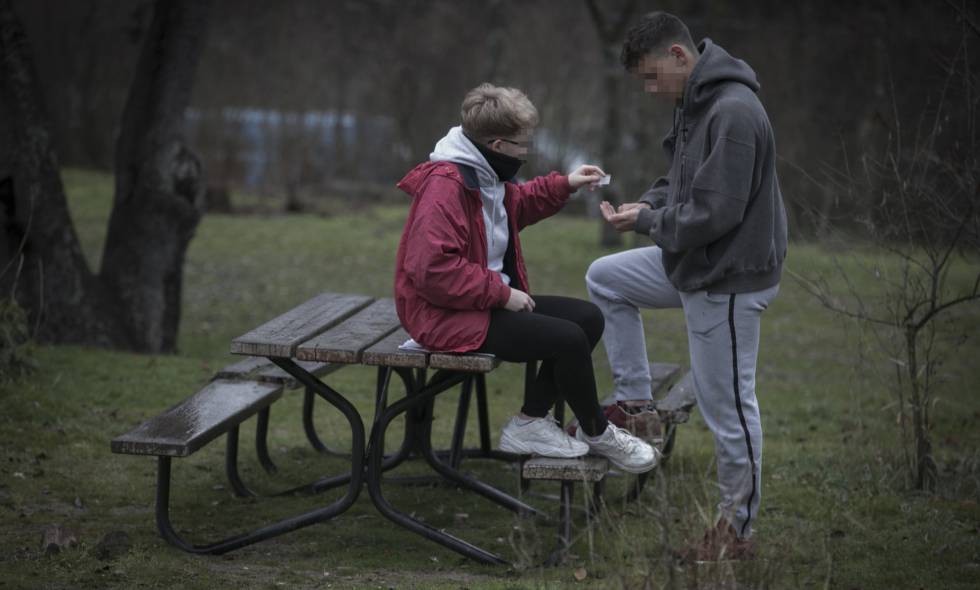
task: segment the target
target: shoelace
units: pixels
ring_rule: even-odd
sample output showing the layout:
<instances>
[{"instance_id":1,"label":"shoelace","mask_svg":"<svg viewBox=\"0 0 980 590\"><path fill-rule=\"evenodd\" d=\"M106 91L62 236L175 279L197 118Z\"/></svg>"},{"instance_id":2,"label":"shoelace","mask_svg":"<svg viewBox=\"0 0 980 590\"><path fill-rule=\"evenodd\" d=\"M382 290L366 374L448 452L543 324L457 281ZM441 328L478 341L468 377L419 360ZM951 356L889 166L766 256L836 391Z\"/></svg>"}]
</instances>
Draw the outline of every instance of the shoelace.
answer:
<instances>
[{"instance_id":1,"label":"shoelace","mask_svg":"<svg viewBox=\"0 0 980 590\"><path fill-rule=\"evenodd\" d=\"M562 428L560 422L550 413L545 416L540 419L543 420L547 419L548 429L555 433L562 435L560 438L562 442L570 446L571 445L570 438Z\"/></svg>"},{"instance_id":2,"label":"shoelace","mask_svg":"<svg viewBox=\"0 0 980 590\"><path fill-rule=\"evenodd\" d=\"M636 448L639 441L625 430L613 424L608 424L613 430L613 440L618 448L627 453L632 453Z\"/></svg>"}]
</instances>

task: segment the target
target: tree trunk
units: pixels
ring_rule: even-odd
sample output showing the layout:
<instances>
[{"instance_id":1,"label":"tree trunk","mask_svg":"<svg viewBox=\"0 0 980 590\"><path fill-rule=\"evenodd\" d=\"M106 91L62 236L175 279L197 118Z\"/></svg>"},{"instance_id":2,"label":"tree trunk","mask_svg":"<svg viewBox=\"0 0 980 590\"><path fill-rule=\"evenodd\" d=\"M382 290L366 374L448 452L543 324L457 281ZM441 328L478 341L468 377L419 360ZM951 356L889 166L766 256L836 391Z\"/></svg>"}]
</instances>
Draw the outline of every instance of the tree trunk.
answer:
<instances>
[{"instance_id":1,"label":"tree trunk","mask_svg":"<svg viewBox=\"0 0 980 590\"><path fill-rule=\"evenodd\" d=\"M910 384L910 397L915 445L915 451L916 489L927 491L934 491L938 477L936 464L933 455L927 413L930 397L920 380L920 375L917 344L918 332L914 327L906 327L906 344L907 368Z\"/></svg>"},{"instance_id":2,"label":"tree trunk","mask_svg":"<svg viewBox=\"0 0 980 590\"><path fill-rule=\"evenodd\" d=\"M623 72L620 67L618 58L620 44L628 26L636 10L636 0L627 0L624 5L614 6L608 15L600 9L596 0L586 0L585 4L597 35L604 68L605 109L604 126L600 149L600 163L607 168L616 160L622 135L619 112ZM622 236L600 215L600 245L604 247L622 247ZM615 206L622 200L616 189L606 188L605 198ZM606 16L616 15L615 21L611 22Z\"/></svg>"},{"instance_id":3,"label":"tree trunk","mask_svg":"<svg viewBox=\"0 0 980 590\"><path fill-rule=\"evenodd\" d=\"M195 0L156 0L152 21L139 60L124 112L115 157L116 191L100 273L103 283L120 298L119 314L130 328L136 349L147 352L175 351L180 311L183 263L187 246L202 215L205 185L200 160L184 144L182 133L184 112L189 102L194 75L206 33L210 2Z\"/></svg>"},{"instance_id":4,"label":"tree trunk","mask_svg":"<svg viewBox=\"0 0 980 590\"><path fill-rule=\"evenodd\" d=\"M38 340L122 347L130 345L129 335L113 311L115 303L111 293L104 290L88 267L71 221L50 136L42 95L22 25L13 11L10 0L0 0L0 136L10 151L1 154L0 171L0 262L3 266L0 282L6 293L14 286L17 300L28 312Z\"/></svg>"},{"instance_id":5,"label":"tree trunk","mask_svg":"<svg viewBox=\"0 0 980 590\"><path fill-rule=\"evenodd\" d=\"M610 44L604 48L604 54L606 58L604 82L606 104L604 122L604 132L601 143L600 160L603 166L608 168L618 161L617 156L622 135L619 112L620 104L620 91L622 83L622 76L617 65L617 46ZM623 241L620 233L600 215L600 246L610 248L617 248L622 246ZM615 206L623 201L619 190L610 185L606 190L605 198ZM620 177L625 181L625 176Z\"/></svg>"}]
</instances>

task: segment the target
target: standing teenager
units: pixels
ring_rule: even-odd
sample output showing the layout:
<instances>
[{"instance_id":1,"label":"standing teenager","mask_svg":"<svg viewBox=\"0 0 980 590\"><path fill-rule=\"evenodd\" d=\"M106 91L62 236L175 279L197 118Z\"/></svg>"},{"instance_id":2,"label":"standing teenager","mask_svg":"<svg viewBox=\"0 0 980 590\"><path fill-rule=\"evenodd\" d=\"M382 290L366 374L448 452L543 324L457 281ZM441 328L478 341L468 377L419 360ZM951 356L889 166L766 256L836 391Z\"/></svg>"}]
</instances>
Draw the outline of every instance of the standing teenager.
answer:
<instances>
[{"instance_id":1,"label":"standing teenager","mask_svg":"<svg viewBox=\"0 0 980 590\"><path fill-rule=\"evenodd\" d=\"M688 332L690 359L699 410L714 436L720 496L719 521L683 556L695 560L751 558L754 552L749 536L759 508L762 458L762 433L755 381L761 315L777 294L787 246L786 219L776 171L774 133L757 93L760 87L753 70L707 38L696 45L683 21L662 11L648 15L629 31L620 55L626 70L642 79L646 92L675 102L673 128L663 142L671 167L637 201L614 208L606 202L601 205L604 217L620 231L634 231L650 238L655 245L599 258L588 269L586 280L591 299L602 310L606 325L604 342L612 369L618 410L639 417L652 416L649 368L639 308L683 308Z\"/></svg>"},{"instance_id":2,"label":"standing teenager","mask_svg":"<svg viewBox=\"0 0 980 590\"><path fill-rule=\"evenodd\" d=\"M395 298L399 320L415 341L432 351L486 352L508 362L542 361L534 385L526 391L522 410L504 426L499 447L508 452L558 457L576 457L591 452L606 457L619 468L636 474L656 467L657 453L650 445L606 421L598 404L591 355L603 332L603 314L590 302L566 297L531 295L518 231L559 211L573 191L604 176L599 167L584 165L567 176L554 173L519 184L514 179L527 154L538 115L531 101L519 90L483 84L469 92L462 103L462 123L437 142L428 162L416 166L397 185L413 198L397 255ZM566 434L551 417L550 408L563 397L582 425L576 438Z\"/></svg>"}]
</instances>

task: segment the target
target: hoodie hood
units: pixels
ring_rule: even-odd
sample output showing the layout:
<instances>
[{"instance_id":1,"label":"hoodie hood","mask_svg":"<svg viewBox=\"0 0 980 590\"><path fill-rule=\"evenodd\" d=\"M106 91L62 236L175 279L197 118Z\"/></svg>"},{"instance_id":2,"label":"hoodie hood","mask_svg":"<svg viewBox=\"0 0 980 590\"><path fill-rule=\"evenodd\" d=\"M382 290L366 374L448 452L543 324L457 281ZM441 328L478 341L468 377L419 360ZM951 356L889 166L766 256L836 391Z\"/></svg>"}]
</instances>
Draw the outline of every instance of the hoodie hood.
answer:
<instances>
[{"instance_id":1,"label":"hoodie hood","mask_svg":"<svg viewBox=\"0 0 980 590\"><path fill-rule=\"evenodd\" d=\"M700 57L688 79L683 98L682 106L685 116L691 116L700 113L707 105L711 104L715 96L726 83L733 82L743 84L757 93L761 87L754 71L745 61L736 58L706 37L698 46Z\"/></svg>"},{"instance_id":2,"label":"hoodie hood","mask_svg":"<svg viewBox=\"0 0 980 590\"><path fill-rule=\"evenodd\" d=\"M461 126L457 126L450 129L447 135L438 141L429 157L429 161L446 161L465 165L474 168L480 188L491 187L500 183L498 177L486 159L469 138L464 135Z\"/></svg>"}]
</instances>

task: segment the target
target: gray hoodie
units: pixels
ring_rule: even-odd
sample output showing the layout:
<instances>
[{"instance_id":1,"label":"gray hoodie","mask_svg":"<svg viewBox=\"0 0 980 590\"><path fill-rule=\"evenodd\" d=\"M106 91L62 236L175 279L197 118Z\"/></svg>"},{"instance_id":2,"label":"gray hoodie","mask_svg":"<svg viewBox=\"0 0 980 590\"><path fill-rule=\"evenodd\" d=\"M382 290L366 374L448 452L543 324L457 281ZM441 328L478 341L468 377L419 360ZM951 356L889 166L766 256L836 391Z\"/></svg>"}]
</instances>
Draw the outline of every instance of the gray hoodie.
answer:
<instances>
[{"instance_id":1,"label":"gray hoodie","mask_svg":"<svg viewBox=\"0 0 980 590\"><path fill-rule=\"evenodd\" d=\"M470 140L463 133L460 125L450 129L446 136L438 141L429 157L430 161L447 161L472 167L475 171L480 189L488 251L488 269L499 273L504 283L510 285L510 278L503 270L503 263L509 241L508 217L503 202L505 194L505 187L487 161Z\"/></svg>"},{"instance_id":2,"label":"gray hoodie","mask_svg":"<svg viewBox=\"0 0 980 590\"><path fill-rule=\"evenodd\" d=\"M663 265L673 285L680 291L708 290L725 294L758 291L778 284L787 248L787 224L775 166L775 142L769 119L756 94L760 87L753 70L743 61L735 58L706 38L699 47L701 55L689 77L680 107L675 112L674 128L662 143L672 163L667 176L659 178L639 200L652 206L652 210L641 209L634 231L650 236L663 250Z\"/></svg>"}]
</instances>

